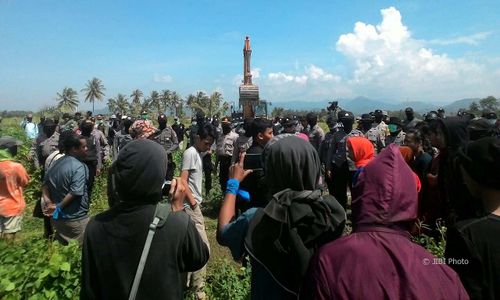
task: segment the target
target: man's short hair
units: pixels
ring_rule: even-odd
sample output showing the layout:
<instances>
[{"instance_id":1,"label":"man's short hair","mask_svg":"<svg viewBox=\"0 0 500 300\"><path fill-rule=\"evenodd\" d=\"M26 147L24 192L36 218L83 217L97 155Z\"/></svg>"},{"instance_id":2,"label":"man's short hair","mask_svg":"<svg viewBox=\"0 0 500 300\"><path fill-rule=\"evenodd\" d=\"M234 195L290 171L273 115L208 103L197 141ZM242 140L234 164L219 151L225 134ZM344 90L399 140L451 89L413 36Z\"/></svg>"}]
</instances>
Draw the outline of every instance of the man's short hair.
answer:
<instances>
[{"instance_id":1,"label":"man's short hair","mask_svg":"<svg viewBox=\"0 0 500 300\"><path fill-rule=\"evenodd\" d=\"M251 130L251 137L255 139L259 133L263 133L269 128L273 128L273 123L269 120L262 118L255 118L251 125L250 132Z\"/></svg>"},{"instance_id":2,"label":"man's short hair","mask_svg":"<svg viewBox=\"0 0 500 300\"><path fill-rule=\"evenodd\" d=\"M63 150L66 154L71 149L80 147L80 141L81 139L85 139L83 136L79 135L72 131L65 131L61 133L60 137L60 141L59 145L62 145L63 149Z\"/></svg>"},{"instance_id":3,"label":"man's short hair","mask_svg":"<svg viewBox=\"0 0 500 300\"><path fill-rule=\"evenodd\" d=\"M212 137L214 140L216 136L215 132L215 128L212 125L208 123L198 129L197 134L199 136L200 140L205 139L209 138L207 137Z\"/></svg>"}]
</instances>

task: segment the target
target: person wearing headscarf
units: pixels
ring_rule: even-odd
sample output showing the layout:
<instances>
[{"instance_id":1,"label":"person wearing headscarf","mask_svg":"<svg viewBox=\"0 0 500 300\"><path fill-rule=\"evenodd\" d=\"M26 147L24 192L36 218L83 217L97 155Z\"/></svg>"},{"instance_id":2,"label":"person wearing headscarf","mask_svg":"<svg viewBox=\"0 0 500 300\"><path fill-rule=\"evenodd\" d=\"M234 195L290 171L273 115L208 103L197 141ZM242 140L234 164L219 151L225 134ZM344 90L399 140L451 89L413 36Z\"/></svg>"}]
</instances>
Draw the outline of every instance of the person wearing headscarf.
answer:
<instances>
[{"instance_id":1,"label":"person wearing headscarf","mask_svg":"<svg viewBox=\"0 0 500 300\"><path fill-rule=\"evenodd\" d=\"M417 191L413 173L404 160L397 145L390 145L365 167L353 189L352 217L353 221L353 233L325 245L317 252L310 265L307 283L301 294L307 299L469 299L456 273L446 265L437 263L438 259L422 247L411 241L409 231L417 217L418 206Z\"/></svg>"},{"instance_id":2,"label":"person wearing headscarf","mask_svg":"<svg viewBox=\"0 0 500 300\"><path fill-rule=\"evenodd\" d=\"M470 200L479 202L485 211L485 215L477 218L473 218L456 223L453 227L448 227L445 255L448 263L459 275L471 299L500 299L500 242L499 238L500 232L500 140L493 137L488 137L470 143L459 151L459 159L463 178L468 189L475 198Z\"/></svg>"},{"instance_id":3,"label":"person wearing headscarf","mask_svg":"<svg viewBox=\"0 0 500 300\"><path fill-rule=\"evenodd\" d=\"M413 170L413 166L415 158L414 155L413 151L410 147L406 146L400 146L399 148L402 156L404 160L412 170L414 173L414 175L417 187L417 192L421 192L422 185L419 177Z\"/></svg>"},{"instance_id":4,"label":"person wearing headscarf","mask_svg":"<svg viewBox=\"0 0 500 300\"><path fill-rule=\"evenodd\" d=\"M348 159L352 161L357 169L363 167L371 161L375 156L375 152L374 147L371 141L364 137L351 137L347 139Z\"/></svg>"},{"instance_id":5,"label":"person wearing headscarf","mask_svg":"<svg viewBox=\"0 0 500 300\"><path fill-rule=\"evenodd\" d=\"M110 187L109 196L113 205L110 209L97 215L90 220L86 229L83 246L82 267L81 299L127 299L129 295L150 224L153 220L157 203L162 199L162 188L167 168L167 156L162 146L150 140L136 140L127 144L120 152L117 159L112 166L108 182ZM172 199L172 211L168 216L164 225L156 230L151 245L136 299L183 299L184 280L180 273L198 270L207 262L209 255L207 246L200 237L194 224L186 213L182 211L182 204L186 189L179 180L174 179L170 192Z\"/></svg>"},{"instance_id":6,"label":"person wearing headscarf","mask_svg":"<svg viewBox=\"0 0 500 300\"><path fill-rule=\"evenodd\" d=\"M263 208L251 208L234 220L236 196L239 192L239 182L252 172L243 168L244 154L238 164L233 165L224 200L219 216L217 239L220 244L229 247L234 258L240 260L245 252L249 253L252 269L251 299L296 299L311 258L315 250L325 243L339 237L344 229L346 216L343 207L330 195L322 196L318 183L320 176L320 161L316 150L310 143L294 135L281 134L269 141L264 150L263 157L264 174L269 188L268 204Z\"/></svg>"}]
</instances>

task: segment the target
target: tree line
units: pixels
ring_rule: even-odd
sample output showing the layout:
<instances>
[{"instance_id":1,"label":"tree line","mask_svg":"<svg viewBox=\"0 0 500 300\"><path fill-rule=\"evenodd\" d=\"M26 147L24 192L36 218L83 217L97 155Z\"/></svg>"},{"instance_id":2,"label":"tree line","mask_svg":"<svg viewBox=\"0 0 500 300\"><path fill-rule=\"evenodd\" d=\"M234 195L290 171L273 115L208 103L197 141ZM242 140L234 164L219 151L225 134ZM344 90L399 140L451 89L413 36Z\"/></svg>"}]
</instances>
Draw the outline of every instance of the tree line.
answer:
<instances>
[{"instance_id":1,"label":"tree line","mask_svg":"<svg viewBox=\"0 0 500 300\"><path fill-rule=\"evenodd\" d=\"M169 113L181 117L185 116L185 108L190 109L192 114L196 114L200 113L209 116L220 115L224 115L229 112L230 107L229 102L225 101L222 94L216 91L209 95L202 91L199 91L194 94L190 94L185 98L175 91L167 89L160 91L153 90L146 97L140 89L134 89L129 96L123 93L119 93L114 97L108 98L106 105L110 113L121 113L123 116L129 114L135 116L139 115L142 111L146 111L150 113ZM58 92L56 97L57 105L44 107L41 111L42 114L53 114L58 111L63 112L75 112L80 102L77 91L70 87L65 87L62 91ZM86 83L85 87L79 92L83 93L84 101L92 103L92 110L94 113L95 101L104 101L106 88L101 80L94 77Z\"/></svg>"}]
</instances>

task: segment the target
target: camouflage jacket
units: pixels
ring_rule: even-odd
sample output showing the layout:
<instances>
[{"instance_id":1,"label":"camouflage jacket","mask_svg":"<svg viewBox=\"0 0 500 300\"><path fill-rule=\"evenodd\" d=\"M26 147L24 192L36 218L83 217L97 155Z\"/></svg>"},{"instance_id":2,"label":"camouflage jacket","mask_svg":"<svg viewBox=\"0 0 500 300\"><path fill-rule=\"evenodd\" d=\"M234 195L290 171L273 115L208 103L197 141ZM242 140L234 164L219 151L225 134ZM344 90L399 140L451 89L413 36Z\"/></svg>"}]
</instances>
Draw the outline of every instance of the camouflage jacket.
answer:
<instances>
[{"instance_id":1,"label":"camouflage jacket","mask_svg":"<svg viewBox=\"0 0 500 300\"><path fill-rule=\"evenodd\" d=\"M78 122L72 119L70 119L65 123L60 126L61 132L68 131L74 131L79 128Z\"/></svg>"},{"instance_id":2,"label":"camouflage jacket","mask_svg":"<svg viewBox=\"0 0 500 300\"><path fill-rule=\"evenodd\" d=\"M320 152L319 151L321 144L325 137L325 134L322 128L317 124L309 131L308 135L310 143L311 143L316 150L316 151Z\"/></svg>"},{"instance_id":3,"label":"camouflage jacket","mask_svg":"<svg viewBox=\"0 0 500 300\"><path fill-rule=\"evenodd\" d=\"M404 131L400 131L398 135L396 136L390 136L392 135L387 136L386 141L387 145L394 143L395 144L399 146L405 145L404 144L404 142L406 134Z\"/></svg>"},{"instance_id":4,"label":"camouflage jacket","mask_svg":"<svg viewBox=\"0 0 500 300\"><path fill-rule=\"evenodd\" d=\"M229 133L225 135L221 134L218 139L216 148L216 152L218 156L233 156L235 142L239 136L239 135L234 132L235 131L230 131Z\"/></svg>"},{"instance_id":5,"label":"camouflage jacket","mask_svg":"<svg viewBox=\"0 0 500 300\"><path fill-rule=\"evenodd\" d=\"M385 149L385 135L378 129L374 127L365 132L364 133L366 138L371 141L373 145L376 152L376 153L380 153L380 152L384 147Z\"/></svg>"},{"instance_id":6,"label":"camouflage jacket","mask_svg":"<svg viewBox=\"0 0 500 300\"><path fill-rule=\"evenodd\" d=\"M244 135L240 135L234 142L233 154L232 159L232 163L234 163L238 161L240 152L245 152L251 146L253 141L251 137L247 137Z\"/></svg>"},{"instance_id":7,"label":"camouflage jacket","mask_svg":"<svg viewBox=\"0 0 500 300\"><path fill-rule=\"evenodd\" d=\"M33 160L35 167L44 166L45 161L50 154L58 149L59 139L60 134L58 132L54 132L52 136L43 140L38 139L34 140L29 154Z\"/></svg>"},{"instance_id":8,"label":"camouflage jacket","mask_svg":"<svg viewBox=\"0 0 500 300\"><path fill-rule=\"evenodd\" d=\"M179 145L178 138L176 133L172 128L171 126L167 125L165 129L164 129L155 137L155 141L161 145L165 150L168 154L169 154L178 149Z\"/></svg>"}]
</instances>

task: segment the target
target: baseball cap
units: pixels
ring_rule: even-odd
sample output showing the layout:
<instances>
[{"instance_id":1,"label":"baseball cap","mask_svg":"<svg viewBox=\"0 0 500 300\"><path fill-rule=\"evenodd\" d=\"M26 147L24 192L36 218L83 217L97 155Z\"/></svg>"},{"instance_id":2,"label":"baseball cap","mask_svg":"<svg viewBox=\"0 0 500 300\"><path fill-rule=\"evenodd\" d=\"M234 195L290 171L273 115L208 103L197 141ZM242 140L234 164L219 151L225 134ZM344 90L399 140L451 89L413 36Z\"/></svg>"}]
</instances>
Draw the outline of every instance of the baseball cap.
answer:
<instances>
[{"instance_id":1,"label":"baseball cap","mask_svg":"<svg viewBox=\"0 0 500 300\"><path fill-rule=\"evenodd\" d=\"M354 116L352 112L346 111L341 111L339 114L339 118L342 120L354 120Z\"/></svg>"}]
</instances>

